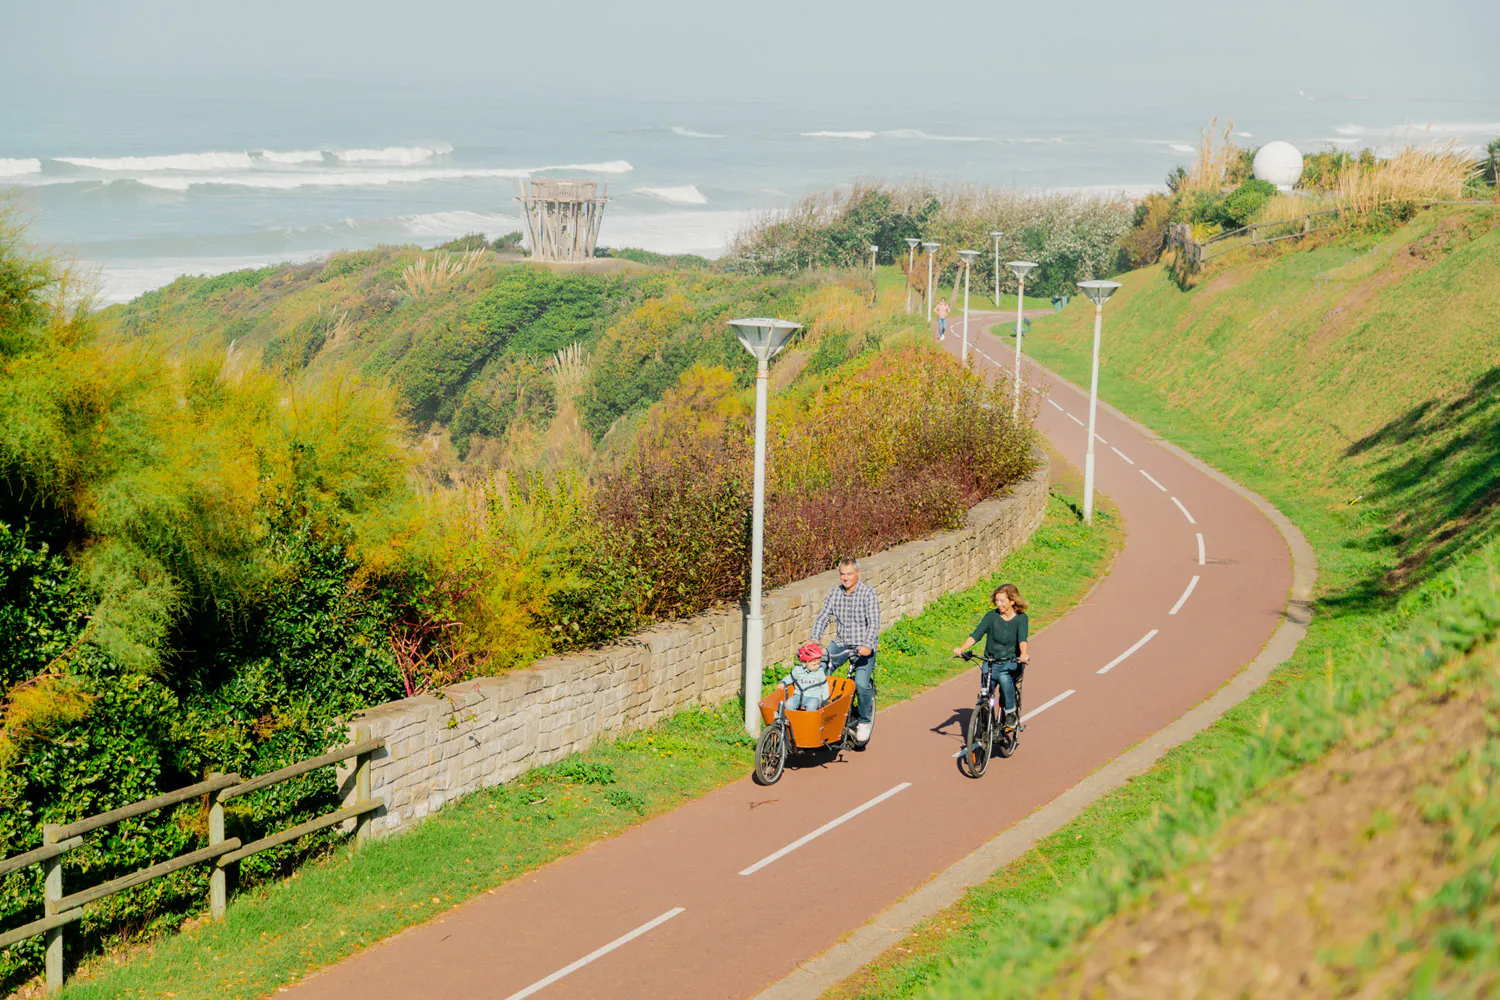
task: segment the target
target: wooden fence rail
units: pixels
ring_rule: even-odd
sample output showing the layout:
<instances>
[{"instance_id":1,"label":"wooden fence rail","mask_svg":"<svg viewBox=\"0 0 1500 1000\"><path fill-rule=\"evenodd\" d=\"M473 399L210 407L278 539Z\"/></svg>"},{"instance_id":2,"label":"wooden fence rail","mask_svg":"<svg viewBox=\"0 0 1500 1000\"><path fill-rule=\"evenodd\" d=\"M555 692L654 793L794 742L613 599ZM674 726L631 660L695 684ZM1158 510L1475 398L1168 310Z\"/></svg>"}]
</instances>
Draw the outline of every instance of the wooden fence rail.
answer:
<instances>
[{"instance_id":1,"label":"wooden fence rail","mask_svg":"<svg viewBox=\"0 0 1500 1000\"><path fill-rule=\"evenodd\" d=\"M382 798L370 796L370 759L385 743L383 738L368 739L367 729L358 728L352 744L257 777L242 780L237 774L212 774L202 782L67 824L43 826L43 846L0 861L0 877L33 864L44 864L44 916L0 934L0 949L42 934L46 934L46 987L49 994L60 990L64 982L64 929L84 916L85 905L194 865L214 861L210 877L210 914L215 921L223 918L226 912L228 868L247 857L352 819L356 844L369 839L368 817L385 805ZM84 835L115 823L206 795L209 807L209 846L70 894L63 894L62 856L84 843ZM242 846L240 839L224 836L224 802L355 757L353 804Z\"/></svg>"}]
</instances>

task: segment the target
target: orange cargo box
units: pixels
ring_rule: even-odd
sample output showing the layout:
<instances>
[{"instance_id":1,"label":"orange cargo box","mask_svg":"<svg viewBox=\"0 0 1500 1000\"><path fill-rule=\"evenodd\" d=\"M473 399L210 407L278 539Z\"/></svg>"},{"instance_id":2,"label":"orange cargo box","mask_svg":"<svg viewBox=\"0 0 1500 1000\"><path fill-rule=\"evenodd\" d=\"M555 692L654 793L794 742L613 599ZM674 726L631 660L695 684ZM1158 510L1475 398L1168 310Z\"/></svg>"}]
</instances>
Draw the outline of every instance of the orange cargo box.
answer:
<instances>
[{"instance_id":1,"label":"orange cargo box","mask_svg":"<svg viewBox=\"0 0 1500 1000\"><path fill-rule=\"evenodd\" d=\"M829 743L836 743L841 738L852 703L855 689L853 681L846 677L830 678L831 701L820 709L810 711L790 710L786 712L793 743L798 749L817 749ZM778 707L787 697L787 689L779 685L759 704L763 720L767 725L774 721Z\"/></svg>"}]
</instances>

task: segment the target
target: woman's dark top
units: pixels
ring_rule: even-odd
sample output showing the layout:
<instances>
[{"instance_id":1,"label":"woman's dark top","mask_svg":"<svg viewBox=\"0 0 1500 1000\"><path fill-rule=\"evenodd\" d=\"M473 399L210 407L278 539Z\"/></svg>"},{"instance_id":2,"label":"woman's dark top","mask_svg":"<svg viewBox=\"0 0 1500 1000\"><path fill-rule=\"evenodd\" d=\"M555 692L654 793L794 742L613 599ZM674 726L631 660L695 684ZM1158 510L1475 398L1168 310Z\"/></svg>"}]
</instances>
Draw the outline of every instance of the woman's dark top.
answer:
<instances>
[{"instance_id":1,"label":"woman's dark top","mask_svg":"<svg viewBox=\"0 0 1500 1000\"><path fill-rule=\"evenodd\" d=\"M1028 640L1029 622L1026 613L1017 613L1007 622L997 610L992 609L984 616L971 637L977 642L982 638L986 639L985 651L990 657L1004 661L1016 661L1020 655L1019 644Z\"/></svg>"}]
</instances>

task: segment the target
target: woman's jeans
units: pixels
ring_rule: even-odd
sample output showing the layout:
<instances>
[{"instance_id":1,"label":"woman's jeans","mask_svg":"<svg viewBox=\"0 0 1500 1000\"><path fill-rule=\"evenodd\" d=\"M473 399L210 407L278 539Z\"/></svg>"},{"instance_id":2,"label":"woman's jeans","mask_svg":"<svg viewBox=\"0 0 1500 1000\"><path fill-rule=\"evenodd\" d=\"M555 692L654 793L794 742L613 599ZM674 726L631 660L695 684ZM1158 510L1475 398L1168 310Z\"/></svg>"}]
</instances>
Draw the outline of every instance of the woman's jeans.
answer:
<instances>
[{"instance_id":1,"label":"woman's jeans","mask_svg":"<svg viewBox=\"0 0 1500 1000\"><path fill-rule=\"evenodd\" d=\"M991 683L998 685L1004 709L1008 712L1016 711L1016 698L1017 694L1016 679L1024 673L1024 665L1015 661L1006 661L986 665Z\"/></svg>"},{"instance_id":2,"label":"woman's jeans","mask_svg":"<svg viewBox=\"0 0 1500 1000\"><path fill-rule=\"evenodd\" d=\"M830 665L837 666L849 660L858 698L858 712L856 723L872 723L875 709L875 693L872 676L876 661L876 651L872 648L871 656L863 657L858 654L857 650L845 647L835 641L829 645Z\"/></svg>"}]
</instances>

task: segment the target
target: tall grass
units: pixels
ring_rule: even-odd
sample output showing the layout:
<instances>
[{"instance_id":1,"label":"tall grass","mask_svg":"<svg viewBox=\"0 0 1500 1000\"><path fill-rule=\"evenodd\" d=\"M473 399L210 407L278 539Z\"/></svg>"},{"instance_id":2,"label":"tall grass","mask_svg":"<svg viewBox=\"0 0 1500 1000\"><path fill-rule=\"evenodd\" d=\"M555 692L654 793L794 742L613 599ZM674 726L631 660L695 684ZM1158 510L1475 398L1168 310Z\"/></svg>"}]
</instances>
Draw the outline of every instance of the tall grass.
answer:
<instances>
[{"instance_id":1,"label":"tall grass","mask_svg":"<svg viewBox=\"0 0 1500 1000\"><path fill-rule=\"evenodd\" d=\"M419 257L417 261L406 266L401 273L402 286L410 297L419 298L432 292L459 276L470 272L482 263L486 255L486 249L478 248L458 253L438 253Z\"/></svg>"},{"instance_id":2,"label":"tall grass","mask_svg":"<svg viewBox=\"0 0 1500 1000\"><path fill-rule=\"evenodd\" d=\"M1478 164L1459 150L1454 141L1435 147L1405 147L1393 157L1366 166L1356 161L1344 164L1332 193L1334 201L1340 209L1354 217L1367 216L1389 205L1416 205L1428 201L1462 199L1465 186L1477 173Z\"/></svg>"}]
</instances>

